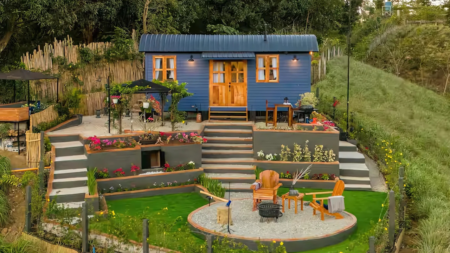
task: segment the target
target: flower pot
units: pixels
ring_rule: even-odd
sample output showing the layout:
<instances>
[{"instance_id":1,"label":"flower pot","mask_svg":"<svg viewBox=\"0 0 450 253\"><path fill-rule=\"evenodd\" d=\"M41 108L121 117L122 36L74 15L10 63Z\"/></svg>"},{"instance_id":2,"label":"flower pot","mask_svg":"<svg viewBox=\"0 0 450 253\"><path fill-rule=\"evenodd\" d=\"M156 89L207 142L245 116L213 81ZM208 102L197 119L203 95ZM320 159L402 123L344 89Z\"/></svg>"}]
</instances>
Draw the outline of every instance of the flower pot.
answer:
<instances>
[{"instance_id":1,"label":"flower pot","mask_svg":"<svg viewBox=\"0 0 450 253\"><path fill-rule=\"evenodd\" d=\"M96 118L100 118L101 110L96 110Z\"/></svg>"},{"instance_id":2,"label":"flower pot","mask_svg":"<svg viewBox=\"0 0 450 253\"><path fill-rule=\"evenodd\" d=\"M149 102L143 102L143 108L147 109L148 107L149 109Z\"/></svg>"},{"instance_id":3,"label":"flower pot","mask_svg":"<svg viewBox=\"0 0 450 253\"><path fill-rule=\"evenodd\" d=\"M113 98L113 103L116 104L118 103L118 99L117 98Z\"/></svg>"},{"instance_id":4,"label":"flower pot","mask_svg":"<svg viewBox=\"0 0 450 253\"><path fill-rule=\"evenodd\" d=\"M293 184L290 188L289 192L289 196L298 196L299 195L298 190L296 190L295 191L294 186Z\"/></svg>"}]
</instances>

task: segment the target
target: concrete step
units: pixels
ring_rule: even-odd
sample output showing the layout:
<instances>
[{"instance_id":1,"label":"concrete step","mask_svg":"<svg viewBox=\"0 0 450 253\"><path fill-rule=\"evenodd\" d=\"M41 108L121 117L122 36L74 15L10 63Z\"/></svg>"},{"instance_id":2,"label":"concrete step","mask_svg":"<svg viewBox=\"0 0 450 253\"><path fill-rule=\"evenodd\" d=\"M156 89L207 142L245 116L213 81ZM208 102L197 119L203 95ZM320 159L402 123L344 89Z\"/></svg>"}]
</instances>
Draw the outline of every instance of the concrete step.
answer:
<instances>
[{"instance_id":1,"label":"concrete step","mask_svg":"<svg viewBox=\"0 0 450 253\"><path fill-rule=\"evenodd\" d=\"M80 136L78 134L74 135L53 135L50 133L49 132L48 136L52 144L54 143L61 142L67 142L80 141Z\"/></svg>"},{"instance_id":2,"label":"concrete step","mask_svg":"<svg viewBox=\"0 0 450 253\"><path fill-rule=\"evenodd\" d=\"M56 157L55 160L55 170L70 169L87 167L87 157L84 155L74 155L72 156L68 156Z\"/></svg>"},{"instance_id":3,"label":"concrete step","mask_svg":"<svg viewBox=\"0 0 450 253\"><path fill-rule=\"evenodd\" d=\"M345 184L365 184L370 185L370 177L358 177L344 176L340 176L340 179L344 181Z\"/></svg>"},{"instance_id":4,"label":"concrete step","mask_svg":"<svg viewBox=\"0 0 450 253\"><path fill-rule=\"evenodd\" d=\"M207 136L220 137L252 137L253 133L253 131L252 130L242 129L217 129L205 128L204 131L204 137L205 135L207 139L209 137Z\"/></svg>"},{"instance_id":5,"label":"concrete step","mask_svg":"<svg viewBox=\"0 0 450 253\"><path fill-rule=\"evenodd\" d=\"M54 170L54 179L63 179L68 178L83 177L87 175L87 168L78 168L74 169Z\"/></svg>"},{"instance_id":6,"label":"concrete step","mask_svg":"<svg viewBox=\"0 0 450 253\"><path fill-rule=\"evenodd\" d=\"M231 149L240 150L252 150L253 145L251 143L249 144L238 144L220 143L205 143L203 144L202 145L202 149L206 149L223 150Z\"/></svg>"},{"instance_id":7,"label":"concrete step","mask_svg":"<svg viewBox=\"0 0 450 253\"><path fill-rule=\"evenodd\" d=\"M77 209L82 208L82 204L86 202L83 201L79 201L81 202L71 202L61 203L57 203L56 206L61 207L68 209Z\"/></svg>"},{"instance_id":8,"label":"concrete step","mask_svg":"<svg viewBox=\"0 0 450 253\"><path fill-rule=\"evenodd\" d=\"M357 147L354 145L348 142L344 141L339 141L339 151L342 152L355 152L357 151Z\"/></svg>"},{"instance_id":9,"label":"concrete step","mask_svg":"<svg viewBox=\"0 0 450 253\"><path fill-rule=\"evenodd\" d=\"M207 142L207 143L211 144L212 143L234 144L252 144L253 138L251 137L228 137L212 136L208 136L207 138L206 136Z\"/></svg>"},{"instance_id":10,"label":"concrete step","mask_svg":"<svg viewBox=\"0 0 450 253\"><path fill-rule=\"evenodd\" d=\"M343 176L362 177L369 177L369 170L366 165L365 163L340 163L339 165L340 171L340 175Z\"/></svg>"},{"instance_id":11,"label":"concrete step","mask_svg":"<svg viewBox=\"0 0 450 253\"><path fill-rule=\"evenodd\" d=\"M64 178L58 179L54 179L53 182L53 189L68 188L72 188L86 186L87 184L87 179L89 179L85 176L83 177Z\"/></svg>"},{"instance_id":12,"label":"concrete step","mask_svg":"<svg viewBox=\"0 0 450 253\"><path fill-rule=\"evenodd\" d=\"M342 163L365 163L365 158L363 154L356 152L339 152L339 162Z\"/></svg>"},{"instance_id":13,"label":"concrete step","mask_svg":"<svg viewBox=\"0 0 450 253\"><path fill-rule=\"evenodd\" d=\"M255 168L254 166L250 165L227 164L226 164L202 164L202 168L203 168L205 173L218 173L222 174L227 173L225 174L233 173L250 174L254 174Z\"/></svg>"},{"instance_id":14,"label":"concrete step","mask_svg":"<svg viewBox=\"0 0 450 253\"><path fill-rule=\"evenodd\" d=\"M237 122L235 123L209 123L205 124L205 128L210 129L234 129L236 130L241 129L248 130L252 130L253 126L253 123L251 122Z\"/></svg>"},{"instance_id":15,"label":"concrete step","mask_svg":"<svg viewBox=\"0 0 450 253\"><path fill-rule=\"evenodd\" d=\"M371 185L363 184L346 184L345 186L345 190L351 190L366 191L370 191L372 190Z\"/></svg>"},{"instance_id":16,"label":"concrete step","mask_svg":"<svg viewBox=\"0 0 450 253\"><path fill-rule=\"evenodd\" d=\"M209 164L237 164L252 165L254 162L255 164L255 159L251 158L202 158L202 165Z\"/></svg>"},{"instance_id":17,"label":"concrete step","mask_svg":"<svg viewBox=\"0 0 450 253\"><path fill-rule=\"evenodd\" d=\"M55 148L56 157L68 156L79 155L83 155L84 153L84 145L79 141L72 141L70 142L60 142L52 143L52 145L56 147Z\"/></svg>"},{"instance_id":18,"label":"concrete step","mask_svg":"<svg viewBox=\"0 0 450 253\"><path fill-rule=\"evenodd\" d=\"M253 156L253 150L202 150L202 157L205 158L252 158Z\"/></svg>"},{"instance_id":19,"label":"concrete step","mask_svg":"<svg viewBox=\"0 0 450 253\"><path fill-rule=\"evenodd\" d=\"M88 191L87 185L82 187L66 188L56 189L52 189L52 190L49 197L52 201L55 197L57 202L58 203L73 202L77 202L84 201L85 195Z\"/></svg>"},{"instance_id":20,"label":"concrete step","mask_svg":"<svg viewBox=\"0 0 450 253\"><path fill-rule=\"evenodd\" d=\"M252 184L253 183L224 183L223 181L222 186L227 190L225 191L236 192L250 192L254 191L250 188Z\"/></svg>"}]
</instances>

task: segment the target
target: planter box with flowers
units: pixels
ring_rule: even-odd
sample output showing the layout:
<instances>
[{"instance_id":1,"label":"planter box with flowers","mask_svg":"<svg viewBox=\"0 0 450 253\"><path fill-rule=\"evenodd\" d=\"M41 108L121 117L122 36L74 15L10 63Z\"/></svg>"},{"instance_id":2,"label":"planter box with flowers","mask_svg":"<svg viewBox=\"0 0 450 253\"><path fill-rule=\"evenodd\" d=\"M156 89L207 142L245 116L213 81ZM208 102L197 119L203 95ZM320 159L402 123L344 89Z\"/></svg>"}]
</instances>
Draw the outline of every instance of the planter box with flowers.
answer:
<instances>
[{"instance_id":1,"label":"planter box with flowers","mask_svg":"<svg viewBox=\"0 0 450 253\"><path fill-rule=\"evenodd\" d=\"M324 124L310 125L312 124L299 124L300 127L305 128L316 127L316 130L269 130L257 129L254 126L253 133L253 140L254 158L258 158L258 151L262 150L267 154L278 154L280 151L280 145L286 145L292 149L295 143L300 143L298 144L308 142L304 145L308 145L310 150L319 145L323 146L323 150L332 150L335 155L335 160L338 160L339 148L339 132Z\"/></svg>"},{"instance_id":2,"label":"planter box with flowers","mask_svg":"<svg viewBox=\"0 0 450 253\"><path fill-rule=\"evenodd\" d=\"M182 185L189 184L197 181L197 179L203 172L203 168L197 168L193 162L172 167L168 164L165 165L164 171L143 173L138 175L128 176L123 176L126 174L124 169L120 168L110 173L106 173L107 169L100 170L97 179L98 188L101 193L108 193L120 191L130 191L142 189L158 188L162 187ZM136 165L132 165L130 171L133 169L139 171L139 169Z\"/></svg>"}]
</instances>

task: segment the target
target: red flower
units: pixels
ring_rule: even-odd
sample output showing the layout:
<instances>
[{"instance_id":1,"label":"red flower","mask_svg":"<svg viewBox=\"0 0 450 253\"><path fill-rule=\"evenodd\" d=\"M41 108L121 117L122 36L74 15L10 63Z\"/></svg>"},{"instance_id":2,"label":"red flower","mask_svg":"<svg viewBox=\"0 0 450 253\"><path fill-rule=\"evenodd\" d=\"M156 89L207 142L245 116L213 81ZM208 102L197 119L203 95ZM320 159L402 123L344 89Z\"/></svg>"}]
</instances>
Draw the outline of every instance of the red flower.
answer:
<instances>
[{"instance_id":1,"label":"red flower","mask_svg":"<svg viewBox=\"0 0 450 253\"><path fill-rule=\"evenodd\" d=\"M339 103L339 101L337 100L333 103L333 107L336 107Z\"/></svg>"},{"instance_id":2,"label":"red flower","mask_svg":"<svg viewBox=\"0 0 450 253\"><path fill-rule=\"evenodd\" d=\"M205 142L207 142L207 139L205 138L203 138L203 142L207 143Z\"/></svg>"},{"instance_id":3,"label":"red flower","mask_svg":"<svg viewBox=\"0 0 450 253\"><path fill-rule=\"evenodd\" d=\"M161 137L162 137L166 134L164 132L160 132Z\"/></svg>"},{"instance_id":4,"label":"red flower","mask_svg":"<svg viewBox=\"0 0 450 253\"><path fill-rule=\"evenodd\" d=\"M364 148L367 150L370 148L366 147Z\"/></svg>"},{"instance_id":5,"label":"red flower","mask_svg":"<svg viewBox=\"0 0 450 253\"><path fill-rule=\"evenodd\" d=\"M171 166L167 163L165 163L164 166L165 168L169 168Z\"/></svg>"}]
</instances>

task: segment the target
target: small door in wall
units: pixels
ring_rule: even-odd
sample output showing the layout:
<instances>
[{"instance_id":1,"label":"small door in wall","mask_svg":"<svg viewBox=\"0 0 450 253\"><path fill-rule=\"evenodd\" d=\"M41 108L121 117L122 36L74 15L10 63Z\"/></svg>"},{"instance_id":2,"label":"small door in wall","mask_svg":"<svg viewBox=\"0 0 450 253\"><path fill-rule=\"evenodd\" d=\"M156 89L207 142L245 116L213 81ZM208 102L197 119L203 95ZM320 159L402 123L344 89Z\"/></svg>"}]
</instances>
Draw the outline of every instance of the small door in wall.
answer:
<instances>
[{"instance_id":1,"label":"small door in wall","mask_svg":"<svg viewBox=\"0 0 450 253\"><path fill-rule=\"evenodd\" d=\"M164 158L163 152L162 152L158 150L154 151L142 151L142 168L145 169L155 168L159 168L164 164L164 160L160 159L163 158Z\"/></svg>"}]
</instances>

